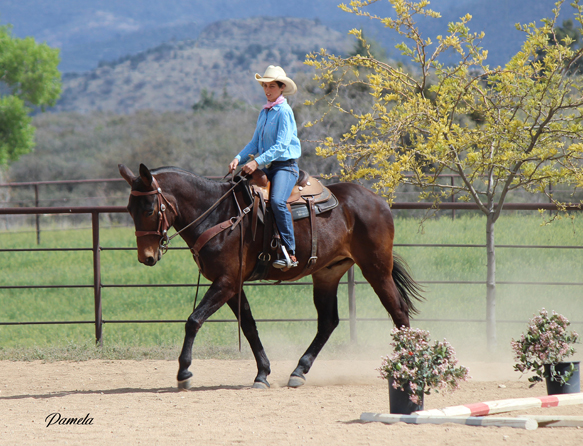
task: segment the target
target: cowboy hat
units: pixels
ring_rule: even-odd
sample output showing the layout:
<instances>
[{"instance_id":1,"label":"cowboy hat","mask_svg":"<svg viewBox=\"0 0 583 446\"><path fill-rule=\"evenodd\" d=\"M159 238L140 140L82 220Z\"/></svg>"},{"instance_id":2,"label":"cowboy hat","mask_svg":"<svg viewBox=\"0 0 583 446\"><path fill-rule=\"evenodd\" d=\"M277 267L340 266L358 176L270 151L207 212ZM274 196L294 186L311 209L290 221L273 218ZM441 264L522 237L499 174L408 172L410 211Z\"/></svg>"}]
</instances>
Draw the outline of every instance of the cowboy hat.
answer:
<instances>
[{"instance_id":1,"label":"cowboy hat","mask_svg":"<svg viewBox=\"0 0 583 446\"><path fill-rule=\"evenodd\" d=\"M271 65L267 67L267 68L263 76L257 73L255 74L255 78L259 83L276 81L284 83L286 88L282 91L283 96L289 96L295 94L297 91L297 87L293 80L286 76L285 72L282 68L278 66Z\"/></svg>"}]
</instances>

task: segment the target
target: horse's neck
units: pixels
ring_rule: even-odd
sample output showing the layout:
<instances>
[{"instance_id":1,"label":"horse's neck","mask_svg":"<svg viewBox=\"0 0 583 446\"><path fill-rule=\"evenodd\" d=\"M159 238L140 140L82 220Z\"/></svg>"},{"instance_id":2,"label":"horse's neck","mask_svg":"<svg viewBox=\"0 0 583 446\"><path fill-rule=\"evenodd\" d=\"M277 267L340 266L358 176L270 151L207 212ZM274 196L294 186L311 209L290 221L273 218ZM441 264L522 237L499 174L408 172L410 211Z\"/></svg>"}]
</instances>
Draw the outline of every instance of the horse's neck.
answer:
<instances>
[{"instance_id":1,"label":"horse's neck","mask_svg":"<svg viewBox=\"0 0 583 446\"><path fill-rule=\"evenodd\" d=\"M168 193L172 195L176 201L178 209L178 217L175 223L176 226L184 227L203 214L209 209L229 191L230 187L229 183L219 183L193 175L179 175L171 181L165 181L168 185ZM223 200L219 206L208 215L200 224L201 227L207 226L209 222L222 221L229 218L234 204L232 199L227 196ZM164 190L162 183L160 187Z\"/></svg>"}]
</instances>

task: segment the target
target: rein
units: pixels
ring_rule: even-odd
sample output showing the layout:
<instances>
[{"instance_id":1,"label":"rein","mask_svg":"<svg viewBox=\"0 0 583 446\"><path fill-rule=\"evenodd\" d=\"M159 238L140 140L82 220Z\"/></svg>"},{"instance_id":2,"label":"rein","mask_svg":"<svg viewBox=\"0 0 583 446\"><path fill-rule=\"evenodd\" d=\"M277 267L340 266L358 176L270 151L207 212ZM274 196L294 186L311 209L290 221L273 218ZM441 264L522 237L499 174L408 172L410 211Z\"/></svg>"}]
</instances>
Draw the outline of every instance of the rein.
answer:
<instances>
[{"instance_id":1,"label":"rein","mask_svg":"<svg viewBox=\"0 0 583 446\"><path fill-rule=\"evenodd\" d=\"M208 209L202 214L190 223L174 234L165 241L162 239L160 243L162 250L166 251L171 240L177 236L182 232L193 225L194 225L207 216L229 195L244 178L242 176L238 181L234 183L232 187L224 194Z\"/></svg>"}]
</instances>

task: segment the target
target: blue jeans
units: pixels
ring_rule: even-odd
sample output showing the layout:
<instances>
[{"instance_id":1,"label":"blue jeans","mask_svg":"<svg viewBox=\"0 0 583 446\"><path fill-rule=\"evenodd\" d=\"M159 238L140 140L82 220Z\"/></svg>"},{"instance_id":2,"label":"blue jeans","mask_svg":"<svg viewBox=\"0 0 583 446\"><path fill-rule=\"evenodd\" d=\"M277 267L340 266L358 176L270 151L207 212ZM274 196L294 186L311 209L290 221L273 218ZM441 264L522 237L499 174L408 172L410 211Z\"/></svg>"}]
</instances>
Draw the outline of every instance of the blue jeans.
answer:
<instances>
[{"instance_id":1,"label":"blue jeans","mask_svg":"<svg viewBox=\"0 0 583 446\"><path fill-rule=\"evenodd\" d=\"M271 183L270 196L270 202L276 224L281 236L282 241L289 253L295 255L295 242L293 222L291 214L287 206L287 202L296 183L299 176L299 170L296 160L289 160L287 161L274 161L269 168L263 169Z\"/></svg>"}]
</instances>

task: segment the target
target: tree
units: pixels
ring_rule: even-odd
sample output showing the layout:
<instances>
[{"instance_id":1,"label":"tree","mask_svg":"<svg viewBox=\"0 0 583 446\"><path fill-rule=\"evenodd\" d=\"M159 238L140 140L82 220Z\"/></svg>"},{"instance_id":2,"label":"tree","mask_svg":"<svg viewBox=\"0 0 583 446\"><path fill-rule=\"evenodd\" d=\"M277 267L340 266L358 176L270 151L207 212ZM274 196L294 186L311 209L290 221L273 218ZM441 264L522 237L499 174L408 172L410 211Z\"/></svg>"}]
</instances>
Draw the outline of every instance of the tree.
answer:
<instances>
[{"instance_id":1,"label":"tree","mask_svg":"<svg viewBox=\"0 0 583 446\"><path fill-rule=\"evenodd\" d=\"M61 93L61 77L57 67L59 63L59 50L51 48L45 44L38 44L31 36L24 39L13 37L9 26L0 26L0 167L18 159L22 155L29 152L34 146L35 129L32 125L30 115L34 107L39 107L42 111L47 106L53 106Z\"/></svg>"},{"instance_id":2,"label":"tree","mask_svg":"<svg viewBox=\"0 0 583 446\"><path fill-rule=\"evenodd\" d=\"M575 51L580 48L581 40L581 32L580 28L575 28L572 19L564 20L562 26L555 28L555 33L550 35L549 38L556 44L565 44ZM579 58L570 64L570 72L573 73L583 74L583 59Z\"/></svg>"},{"instance_id":3,"label":"tree","mask_svg":"<svg viewBox=\"0 0 583 446\"><path fill-rule=\"evenodd\" d=\"M365 38L363 32L360 37L356 41L354 47L348 54L348 56L371 56L378 60L382 60L386 59L386 51L379 43L374 40Z\"/></svg>"},{"instance_id":4,"label":"tree","mask_svg":"<svg viewBox=\"0 0 583 446\"><path fill-rule=\"evenodd\" d=\"M489 68L486 53L479 45L484 34L471 33L468 26L471 16L467 15L458 22L449 24L447 35L437 37L435 42L422 36L415 22L415 16L439 17L438 13L427 8L429 1L391 0L396 18L382 18L368 13L365 8L376 1L351 1L349 6L341 5L346 11L379 20L406 40L396 47L412 62L412 68L394 67L368 56L337 57L324 50L307 56L306 64L316 67L316 77L331 93L311 102L326 101L328 106L351 116L354 124L340 137L322 140L316 151L324 157L335 156L339 161L343 180L372 182L375 189L392 201L396 187L403 182L422 188L421 198L431 198L437 203L455 193L458 199L475 202L486 218L487 272L486 314L488 347L493 350L496 346L495 307L496 273L494 228L509 192L519 189L534 193L545 193L545 185L567 183L583 186L581 162L583 155L583 83L581 77L568 68L583 55L583 50L571 48L569 37L561 44L547 36L555 34L555 26L563 0L557 3L552 18L543 20L541 24L517 25L526 37L521 49L504 67ZM369 87L374 101L367 111L359 113L342 106L339 91L355 82L348 73ZM438 175L452 172L461 178L460 184L453 185ZM577 0L573 3L575 20L582 24L582 10ZM440 61L453 55L458 59L455 63L447 65ZM352 34L360 38L360 31L352 30Z\"/></svg>"},{"instance_id":5,"label":"tree","mask_svg":"<svg viewBox=\"0 0 583 446\"><path fill-rule=\"evenodd\" d=\"M201 97L192 107L194 112L223 111L231 109L245 109L245 104L241 101L239 101L230 96L224 88L221 98L215 98L215 92L209 93L207 89L203 88L201 92Z\"/></svg>"}]
</instances>

